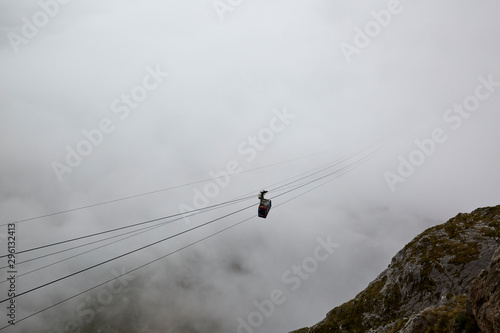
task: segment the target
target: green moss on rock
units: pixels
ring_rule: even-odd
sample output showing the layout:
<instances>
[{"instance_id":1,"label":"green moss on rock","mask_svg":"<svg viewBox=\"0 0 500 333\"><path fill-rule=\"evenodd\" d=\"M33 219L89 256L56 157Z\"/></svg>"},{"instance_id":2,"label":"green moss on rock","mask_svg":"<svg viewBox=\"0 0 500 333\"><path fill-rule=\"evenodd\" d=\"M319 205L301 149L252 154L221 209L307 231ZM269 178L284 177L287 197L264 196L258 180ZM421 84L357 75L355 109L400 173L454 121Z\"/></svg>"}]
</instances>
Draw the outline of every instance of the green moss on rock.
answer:
<instances>
[{"instance_id":1,"label":"green moss on rock","mask_svg":"<svg viewBox=\"0 0 500 333\"><path fill-rule=\"evenodd\" d=\"M371 329L378 329L377 332L390 333L400 332L405 325L416 324L407 317L413 318L418 314L421 327L414 331L430 333L448 332L453 333L470 333L479 332L471 314L467 313L465 308L466 296L454 296L466 292L474 271L479 276L483 259L500 238L500 206L477 209L469 214L461 213L443 224L427 229L404 247L392 260L387 270L352 300L331 310L324 320L309 329L302 329L294 333L316 332L367 332Z\"/></svg>"}]
</instances>

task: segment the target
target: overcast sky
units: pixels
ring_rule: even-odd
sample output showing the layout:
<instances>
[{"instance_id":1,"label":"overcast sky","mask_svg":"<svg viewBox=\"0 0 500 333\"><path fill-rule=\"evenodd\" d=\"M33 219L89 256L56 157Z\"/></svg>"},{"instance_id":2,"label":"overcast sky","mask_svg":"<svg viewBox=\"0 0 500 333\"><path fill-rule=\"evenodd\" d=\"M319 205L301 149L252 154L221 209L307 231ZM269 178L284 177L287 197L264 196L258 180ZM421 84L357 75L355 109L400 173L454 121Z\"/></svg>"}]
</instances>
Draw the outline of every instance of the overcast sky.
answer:
<instances>
[{"instance_id":1,"label":"overcast sky","mask_svg":"<svg viewBox=\"0 0 500 333\"><path fill-rule=\"evenodd\" d=\"M156 333L168 328L176 332L254 332L285 332L318 322L334 307L354 297L389 264L391 257L417 234L462 212L499 204L500 80L500 4L495 1L332 1L322 0L228 1L110 1L0 0L0 208L1 224L203 180L228 171L249 171L208 182L20 223L16 230L19 250L177 213L182 208L225 202L244 195L255 195L255 199L193 217L190 223L181 221L17 279L17 293L253 204L255 208L231 216L200 229L29 294L17 299L17 320L113 277L113 272L132 269L256 214L258 191L295 176L346 158L345 166L380 148L370 160L323 186L305 194L309 186L275 199L267 220L255 218L132 274L130 281L106 307L119 312L108 324L118 328L116 318L128 318L118 297L128 294L138 326ZM62 332L69 321L98 320L76 313L88 293L5 330L15 332ZM16 267L20 274L69 256L65 253ZM328 239L337 246L320 262L317 248ZM255 306L273 298L279 301L269 316ZM305 263L311 272L307 278L289 272ZM7 225L3 227L0 254L7 253ZM0 299L7 298L7 285L2 283ZM17 255L21 261L35 255ZM198 194L211 190L209 197Z\"/></svg>"}]
</instances>

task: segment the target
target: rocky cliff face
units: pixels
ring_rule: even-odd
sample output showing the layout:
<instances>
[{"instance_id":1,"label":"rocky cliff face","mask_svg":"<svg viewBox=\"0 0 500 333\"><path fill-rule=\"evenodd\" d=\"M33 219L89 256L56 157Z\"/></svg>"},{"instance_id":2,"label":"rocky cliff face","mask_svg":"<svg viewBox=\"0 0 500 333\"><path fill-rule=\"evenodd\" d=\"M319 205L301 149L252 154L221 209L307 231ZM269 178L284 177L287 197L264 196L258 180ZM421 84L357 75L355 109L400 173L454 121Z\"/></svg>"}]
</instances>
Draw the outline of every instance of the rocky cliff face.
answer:
<instances>
[{"instance_id":1,"label":"rocky cliff face","mask_svg":"<svg viewBox=\"0 0 500 333\"><path fill-rule=\"evenodd\" d=\"M468 214L459 214L444 224L428 229L418 236L397 253L386 270L382 273L352 300L330 311L324 320L310 328L299 329L296 333L347 332L366 332L373 333L396 332L406 333L415 332L479 332L475 318L484 332L500 332L498 324L498 288L494 281L499 282L498 265L490 267L487 272L483 270L489 267L494 253L500 245L500 206L478 209ZM477 298L471 302L468 297L471 282L483 272L482 277L474 281ZM492 331L485 330L486 325L492 325ZM495 290L496 296L488 297Z\"/></svg>"},{"instance_id":2,"label":"rocky cliff face","mask_svg":"<svg viewBox=\"0 0 500 333\"><path fill-rule=\"evenodd\" d=\"M481 330L486 333L500 332L500 246L495 253L488 268L481 272L480 276L472 282L470 293L470 300L472 304L472 312Z\"/></svg>"}]
</instances>

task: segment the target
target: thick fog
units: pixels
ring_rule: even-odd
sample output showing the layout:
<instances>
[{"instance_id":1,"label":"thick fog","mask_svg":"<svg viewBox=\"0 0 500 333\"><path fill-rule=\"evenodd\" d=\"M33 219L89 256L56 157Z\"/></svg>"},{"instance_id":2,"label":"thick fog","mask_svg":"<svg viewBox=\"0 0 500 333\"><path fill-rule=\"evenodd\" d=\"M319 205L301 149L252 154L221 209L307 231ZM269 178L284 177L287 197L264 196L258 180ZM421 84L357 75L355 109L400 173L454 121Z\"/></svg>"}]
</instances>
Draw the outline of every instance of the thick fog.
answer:
<instances>
[{"instance_id":1,"label":"thick fog","mask_svg":"<svg viewBox=\"0 0 500 333\"><path fill-rule=\"evenodd\" d=\"M319 322L330 309L354 297L390 263L391 257L417 234L462 212L499 204L500 44L499 3L494 1L294 1L276 0L138 1L0 0L0 245L2 282L0 289L1 326L7 332L240 332L286 332ZM172 215L176 217L24 253L15 253L15 267L9 271L7 254L14 246L17 252ZM67 249L163 222L167 223L104 247L118 237L69 250ZM267 219L257 218L258 192L266 189L273 205ZM187 218L176 215L223 203L229 203ZM94 268L87 268L135 250L139 250ZM10 289L20 296L11 299Z\"/></svg>"}]
</instances>

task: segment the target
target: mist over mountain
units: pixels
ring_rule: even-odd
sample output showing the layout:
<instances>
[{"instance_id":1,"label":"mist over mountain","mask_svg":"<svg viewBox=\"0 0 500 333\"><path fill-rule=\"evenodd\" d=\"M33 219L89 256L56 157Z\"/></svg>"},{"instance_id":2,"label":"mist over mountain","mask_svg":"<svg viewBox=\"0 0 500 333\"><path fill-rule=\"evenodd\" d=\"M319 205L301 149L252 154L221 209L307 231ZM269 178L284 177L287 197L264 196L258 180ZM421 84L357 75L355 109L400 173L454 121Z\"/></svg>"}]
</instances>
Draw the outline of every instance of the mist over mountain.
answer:
<instances>
[{"instance_id":1,"label":"mist over mountain","mask_svg":"<svg viewBox=\"0 0 500 333\"><path fill-rule=\"evenodd\" d=\"M418 235L460 213L500 203L500 148L500 42L500 1L346 0L205 0L201 1L129 0L0 0L0 267L0 333L132 332L269 333L290 331L320 322L327 312L353 299L384 271L393 256ZM487 298L495 273L485 272L470 298L478 326L491 322L490 306L497 298ZM8 272L9 239L9 224L15 224L16 278ZM273 205L266 220L257 217L258 193L266 189ZM366 325L386 325L391 318L374 315ZM392 287L398 271L395 266L385 282ZM6 308L14 289L16 309ZM462 295L445 306L462 305ZM427 306L434 298L420 300L415 306ZM435 293L452 289L443 283Z\"/></svg>"},{"instance_id":2,"label":"mist over mountain","mask_svg":"<svg viewBox=\"0 0 500 333\"><path fill-rule=\"evenodd\" d=\"M293 333L350 332L386 333L391 332L411 333L415 332L482 332L489 333L500 332L500 295L498 274L500 267L500 206L475 209L472 213L461 213L445 223L428 229L416 237L394 256L387 269L383 272L353 299L330 311L324 320L311 327L298 330Z\"/></svg>"}]
</instances>

